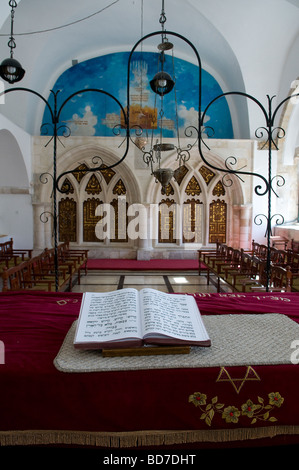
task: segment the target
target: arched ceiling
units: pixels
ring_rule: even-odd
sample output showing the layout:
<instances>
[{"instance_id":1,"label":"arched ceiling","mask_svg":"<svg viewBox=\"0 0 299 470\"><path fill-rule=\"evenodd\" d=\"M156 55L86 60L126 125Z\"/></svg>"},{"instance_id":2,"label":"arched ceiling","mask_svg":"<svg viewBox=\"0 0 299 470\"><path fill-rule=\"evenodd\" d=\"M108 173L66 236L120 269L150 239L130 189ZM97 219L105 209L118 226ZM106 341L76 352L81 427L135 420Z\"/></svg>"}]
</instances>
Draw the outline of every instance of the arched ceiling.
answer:
<instances>
[{"instance_id":1,"label":"arched ceiling","mask_svg":"<svg viewBox=\"0 0 299 470\"><path fill-rule=\"evenodd\" d=\"M267 94L283 97L289 92L291 82L299 76L299 50L295 47L299 42L299 0L215 0L165 0L166 30L177 32L192 42L200 54L203 67L217 79L224 92L239 91L248 93L265 103ZM160 0L55 0L20 0L15 12L14 31L16 46L14 57L19 60L26 71L24 79L16 85L5 84L6 89L17 86L33 89L47 98L50 90L61 73L71 66L74 59L79 61L116 51L130 51L141 36L160 30L159 18L162 4ZM6 117L31 134L38 134L44 107L38 99L22 92L8 94L0 110ZM255 111L240 99L231 102L231 112L236 117L235 138L248 138L259 124ZM0 30L0 61L9 56L8 39L10 28L10 9L7 1L3 0L0 10L0 17L4 21ZM194 57L186 43L175 44L175 52L178 57L194 62ZM146 46L149 50L157 50L153 43Z\"/></svg>"}]
</instances>

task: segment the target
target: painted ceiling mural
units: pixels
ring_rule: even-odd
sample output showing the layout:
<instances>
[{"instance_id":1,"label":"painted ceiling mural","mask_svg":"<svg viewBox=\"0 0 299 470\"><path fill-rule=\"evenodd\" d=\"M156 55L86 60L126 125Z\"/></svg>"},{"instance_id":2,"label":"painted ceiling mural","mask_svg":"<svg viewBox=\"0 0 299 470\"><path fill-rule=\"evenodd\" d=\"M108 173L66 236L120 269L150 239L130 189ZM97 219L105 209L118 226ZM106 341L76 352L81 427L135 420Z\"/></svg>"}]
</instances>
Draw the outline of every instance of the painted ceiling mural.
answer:
<instances>
[{"instance_id":1,"label":"painted ceiling mural","mask_svg":"<svg viewBox=\"0 0 299 470\"><path fill-rule=\"evenodd\" d=\"M113 136L115 127L121 130L123 123L123 114L117 102L105 94L96 92L89 92L77 93L78 91L96 88L112 94L126 110L127 96L127 74L129 53L124 52L110 54L87 60L71 67L61 74L52 90L57 93L58 110L62 103L74 93L76 93L64 107L60 116L60 136L65 130L66 125L73 136ZM168 94L163 97L163 137L176 137L176 129L179 128L179 134L182 138L184 130L190 125L197 127L198 99L198 67L186 61L166 55L164 68L171 76L175 75L175 88ZM147 52L135 52L131 59L130 82L130 126L139 125L144 129L154 133L159 131L159 124L161 117L161 98L150 89L150 81L158 70L158 60L159 54ZM225 98L220 98L210 107L206 117L205 125L214 128L213 138L222 139L233 139L232 123L228 105ZM220 86L211 74L202 70L202 112L210 101L222 93ZM49 111L45 109L43 119L44 129L50 121ZM53 98L50 94L48 102L52 104Z\"/></svg>"}]
</instances>

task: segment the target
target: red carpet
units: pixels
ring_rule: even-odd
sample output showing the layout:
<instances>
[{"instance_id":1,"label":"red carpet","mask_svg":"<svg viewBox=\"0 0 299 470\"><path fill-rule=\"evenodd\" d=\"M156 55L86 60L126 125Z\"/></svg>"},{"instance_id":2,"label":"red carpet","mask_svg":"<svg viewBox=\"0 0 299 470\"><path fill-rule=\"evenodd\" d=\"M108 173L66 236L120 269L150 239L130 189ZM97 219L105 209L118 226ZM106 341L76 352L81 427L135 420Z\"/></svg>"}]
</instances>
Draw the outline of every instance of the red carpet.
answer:
<instances>
[{"instance_id":1,"label":"red carpet","mask_svg":"<svg viewBox=\"0 0 299 470\"><path fill-rule=\"evenodd\" d=\"M135 271L157 270L175 270L179 271L188 270L198 270L198 260L168 259L155 259L147 260L125 259L88 259L87 266L88 270L131 270Z\"/></svg>"}]
</instances>

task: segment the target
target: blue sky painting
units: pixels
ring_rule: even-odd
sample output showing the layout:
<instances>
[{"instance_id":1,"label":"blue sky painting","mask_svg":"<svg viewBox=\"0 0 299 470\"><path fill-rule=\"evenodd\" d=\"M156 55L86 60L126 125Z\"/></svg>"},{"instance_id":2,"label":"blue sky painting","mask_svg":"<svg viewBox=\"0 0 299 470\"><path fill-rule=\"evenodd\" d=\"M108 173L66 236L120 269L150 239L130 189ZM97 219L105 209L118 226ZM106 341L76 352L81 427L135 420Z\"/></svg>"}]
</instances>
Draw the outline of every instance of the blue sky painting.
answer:
<instances>
[{"instance_id":1,"label":"blue sky painting","mask_svg":"<svg viewBox=\"0 0 299 470\"><path fill-rule=\"evenodd\" d=\"M122 112L117 99L126 110L127 100L127 77L129 52L109 54L81 62L64 71L56 82L52 90L57 93L57 106L59 111L61 105L65 102L59 117L59 129L58 134L63 134L66 125L70 130L72 136L114 136L113 128L120 129ZM175 137L177 126L182 137L184 131L189 125L197 127L199 95L198 67L186 61L166 55L164 68L175 80L175 88L163 98L163 136L168 137ZM150 88L149 82L158 70L158 53L144 52L135 52L132 57L130 65L130 124L135 124L136 116L132 112L134 108L145 115L155 109L159 120L161 105L160 97L153 92ZM209 109L206 118L206 124L214 129L213 138L222 139L233 139L233 131L229 108L225 97L217 100ZM201 112L216 97L222 94L220 86L211 74L202 69L202 85ZM45 109L42 124L50 123L49 111ZM143 126L149 129L148 121L143 121ZM53 106L53 97L50 93L49 102ZM154 132L158 132L160 127L156 124ZM101 90L107 93L95 91L86 91L93 89ZM115 99L111 98L108 94L114 95ZM75 93L74 97L68 98Z\"/></svg>"}]
</instances>

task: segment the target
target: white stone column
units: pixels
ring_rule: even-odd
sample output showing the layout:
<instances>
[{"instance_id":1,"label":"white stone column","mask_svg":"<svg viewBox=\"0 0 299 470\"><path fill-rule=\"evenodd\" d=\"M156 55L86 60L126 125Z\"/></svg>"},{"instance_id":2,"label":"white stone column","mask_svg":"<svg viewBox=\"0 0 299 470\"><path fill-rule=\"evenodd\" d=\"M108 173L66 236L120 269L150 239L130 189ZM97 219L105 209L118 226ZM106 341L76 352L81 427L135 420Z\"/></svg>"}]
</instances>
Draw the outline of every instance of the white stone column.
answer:
<instances>
[{"instance_id":1,"label":"white stone column","mask_svg":"<svg viewBox=\"0 0 299 470\"><path fill-rule=\"evenodd\" d=\"M44 204L40 203L34 203L33 206L33 210L34 232L34 250L42 250L45 246L44 225L40 219L41 214L44 212Z\"/></svg>"},{"instance_id":2,"label":"white stone column","mask_svg":"<svg viewBox=\"0 0 299 470\"><path fill-rule=\"evenodd\" d=\"M251 205L244 205L240 206L240 247L246 249L250 249L251 245L251 235L252 213L252 209Z\"/></svg>"},{"instance_id":3,"label":"white stone column","mask_svg":"<svg viewBox=\"0 0 299 470\"><path fill-rule=\"evenodd\" d=\"M39 251L47 247L50 248L52 245L52 236L53 222L51 212L51 204L37 203L33 203L34 221L34 249Z\"/></svg>"},{"instance_id":4,"label":"white stone column","mask_svg":"<svg viewBox=\"0 0 299 470\"><path fill-rule=\"evenodd\" d=\"M136 241L137 241L137 259L150 259L151 257L152 244L151 235L151 223L150 204L146 203L142 203L144 204L140 204L141 208L138 216L139 232L139 236Z\"/></svg>"},{"instance_id":5,"label":"white stone column","mask_svg":"<svg viewBox=\"0 0 299 470\"><path fill-rule=\"evenodd\" d=\"M228 237L229 239L228 244L229 244L235 248L239 248L240 246L240 216L241 210L240 206L236 205L232 205L232 219L231 224L229 220L228 223Z\"/></svg>"}]
</instances>

